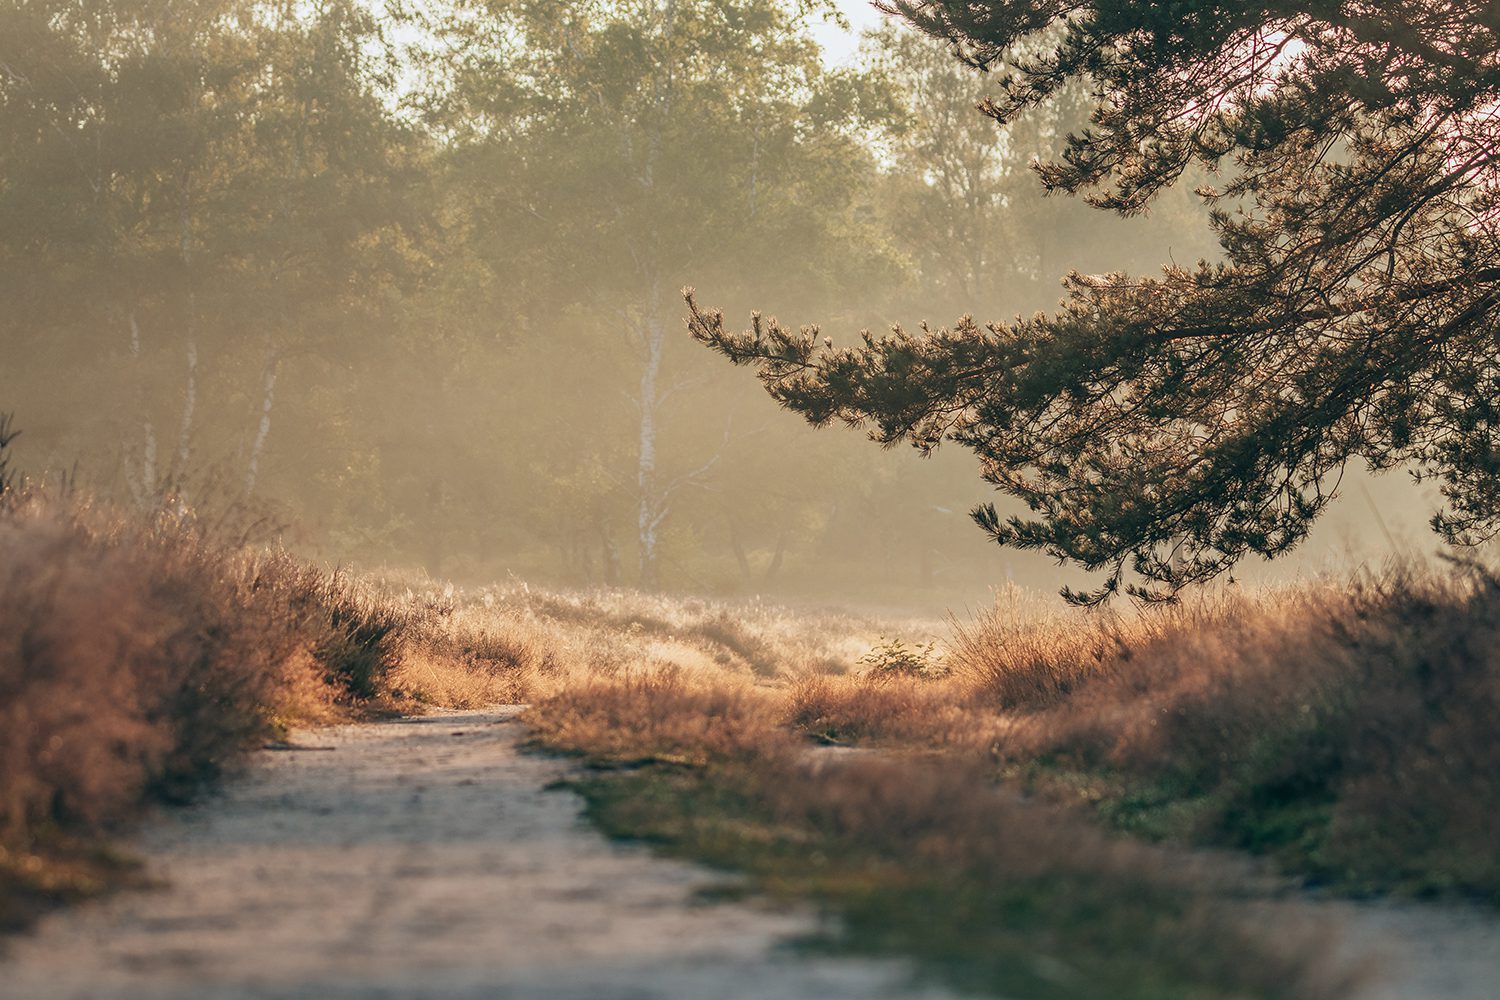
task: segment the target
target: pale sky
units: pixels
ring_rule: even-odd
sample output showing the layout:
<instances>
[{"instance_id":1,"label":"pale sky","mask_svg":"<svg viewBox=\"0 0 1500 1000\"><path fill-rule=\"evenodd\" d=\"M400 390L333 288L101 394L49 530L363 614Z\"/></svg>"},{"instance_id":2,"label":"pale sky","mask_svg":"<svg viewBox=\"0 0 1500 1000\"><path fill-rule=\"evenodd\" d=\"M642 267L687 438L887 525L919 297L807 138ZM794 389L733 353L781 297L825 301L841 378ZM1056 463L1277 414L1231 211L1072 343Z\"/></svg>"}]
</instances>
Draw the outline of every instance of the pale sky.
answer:
<instances>
[{"instance_id":1,"label":"pale sky","mask_svg":"<svg viewBox=\"0 0 1500 1000\"><path fill-rule=\"evenodd\" d=\"M833 66L847 63L854 53L860 32L865 29L876 26L884 16L866 0L835 0L835 5L850 23L850 30L846 31L830 21L825 20L813 26L812 33L824 50L825 65Z\"/></svg>"}]
</instances>

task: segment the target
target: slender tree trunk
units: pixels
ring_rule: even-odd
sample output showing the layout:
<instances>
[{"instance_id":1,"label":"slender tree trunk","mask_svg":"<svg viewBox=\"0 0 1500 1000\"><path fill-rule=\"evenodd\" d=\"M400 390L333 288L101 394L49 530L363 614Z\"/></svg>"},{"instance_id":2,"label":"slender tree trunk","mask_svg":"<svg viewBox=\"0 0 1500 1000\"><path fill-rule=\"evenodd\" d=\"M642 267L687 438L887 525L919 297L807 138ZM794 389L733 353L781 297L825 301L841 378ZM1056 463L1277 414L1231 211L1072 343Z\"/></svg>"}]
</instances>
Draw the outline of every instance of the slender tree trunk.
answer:
<instances>
[{"instance_id":1,"label":"slender tree trunk","mask_svg":"<svg viewBox=\"0 0 1500 1000\"><path fill-rule=\"evenodd\" d=\"M245 494L253 493L258 476L259 461L267 438L270 432L275 388L278 375L279 359L273 356L268 362L264 373L262 399L259 422L249 455L245 486Z\"/></svg>"},{"instance_id":2,"label":"slender tree trunk","mask_svg":"<svg viewBox=\"0 0 1500 1000\"><path fill-rule=\"evenodd\" d=\"M661 372L665 342L665 327L661 289L660 238L653 223L645 236L647 265L636 262L650 296L642 329L643 365L640 387L637 479L638 495L637 528L639 586L647 590L659 587L659 530L668 513L668 500L659 483L657 456L659 411L661 402ZM658 114L647 117L644 160L638 182L647 193L655 191L655 168L660 157L662 123L671 118L674 96L673 62L668 58L651 77L652 98ZM660 9L662 39L670 51L675 28L676 0L667 0ZM627 127L623 134L629 140L630 131Z\"/></svg>"},{"instance_id":3,"label":"slender tree trunk","mask_svg":"<svg viewBox=\"0 0 1500 1000\"><path fill-rule=\"evenodd\" d=\"M599 528L601 559L601 580L605 586L614 586L619 582L621 569L619 552L614 539L609 530L601 524Z\"/></svg>"},{"instance_id":4,"label":"slender tree trunk","mask_svg":"<svg viewBox=\"0 0 1500 1000\"><path fill-rule=\"evenodd\" d=\"M190 334L186 350L187 369L184 401L180 424L175 469L176 475L185 475L190 465L192 447L191 443L197 398L198 353L196 339Z\"/></svg>"},{"instance_id":5,"label":"slender tree trunk","mask_svg":"<svg viewBox=\"0 0 1500 1000\"><path fill-rule=\"evenodd\" d=\"M753 584L753 575L751 565L742 543L736 520L731 514L727 519L730 544L740 572L743 584L748 588Z\"/></svg>"},{"instance_id":6,"label":"slender tree trunk","mask_svg":"<svg viewBox=\"0 0 1500 1000\"><path fill-rule=\"evenodd\" d=\"M764 585L769 586L776 580L782 568L789 533L784 529L779 534L776 547L772 558L768 565L763 579Z\"/></svg>"},{"instance_id":7,"label":"slender tree trunk","mask_svg":"<svg viewBox=\"0 0 1500 1000\"><path fill-rule=\"evenodd\" d=\"M138 479L127 457L125 465L127 482L137 503L143 506L153 501L157 487L157 440L153 422L147 409L147 395L143 381L141 332L136 311L132 306L127 316L130 339L130 353L136 372L138 403L142 427L142 449Z\"/></svg>"},{"instance_id":8,"label":"slender tree trunk","mask_svg":"<svg viewBox=\"0 0 1500 1000\"><path fill-rule=\"evenodd\" d=\"M644 361L640 386L637 480L638 492L638 575L640 587L653 590L659 583L658 553L659 539L658 531L667 512L665 498L660 495L657 465L659 388L665 332L655 295L644 328Z\"/></svg>"}]
</instances>

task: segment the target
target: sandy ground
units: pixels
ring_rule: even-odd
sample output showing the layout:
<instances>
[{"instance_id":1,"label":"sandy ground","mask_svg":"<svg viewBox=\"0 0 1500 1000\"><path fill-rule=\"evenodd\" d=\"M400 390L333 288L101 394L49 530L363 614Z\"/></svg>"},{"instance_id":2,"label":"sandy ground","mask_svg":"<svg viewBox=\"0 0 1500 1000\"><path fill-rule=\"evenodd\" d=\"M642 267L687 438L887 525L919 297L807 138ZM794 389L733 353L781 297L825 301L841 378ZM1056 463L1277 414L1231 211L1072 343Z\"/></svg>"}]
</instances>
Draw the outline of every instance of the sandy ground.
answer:
<instances>
[{"instance_id":1,"label":"sandy ground","mask_svg":"<svg viewBox=\"0 0 1500 1000\"><path fill-rule=\"evenodd\" d=\"M1340 957L1352 967L1363 967L1368 984L1357 1000L1497 1000L1500 996L1500 914L1474 907L1398 902L1357 903L1331 901L1303 903L1341 929Z\"/></svg>"},{"instance_id":2,"label":"sandy ground","mask_svg":"<svg viewBox=\"0 0 1500 1000\"><path fill-rule=\"evenodd\" d=\"M50 917L0 959L0 995L7 1000L203 1000L227 998L642 1000L649 998L828 998L832 1000L947 996L915 984L907 965L816 958L790 951L784 943L817 927L811 915L770 912L755 905L699 902L698 890L725 881L722 876L607 841L583 822L577 796L544 788L565 773L566 764L518 752L513 710L450 714L307 733L298 742L328 750L266 752L223 794L152 823L137 844L151 871L168 881L161 890L127 893Z\"/></svg>"},{"instance_id":3,"label":"sandy ground","mask_svg":"<svg viewBox=\"0 0 1500 1000\"><path fill-rule=\"evenodd\" d=\"M816 929L815 918L741 903L703 903L698 894L725 877L604 840L583 822L577 796L545 787L566 773L566 763L520 753L514 710L458 713L305 733L298 751L267 752L221 795L153 821L135 846L164 886L55 914L0 958L0 996L7 1000L212 1000L216 998L643 1000L647 998L821 1000L946 997L942 990L916 982L906 965L817 958L791 950L786 942ZM1363 1000L1491 1000L1500 996L1500 918L1475 909L1335 903L1269 904L1263 919L1289 927L1287 906L1341 923L1341 958L1376 970Z\"/></svg>"}]
</instances>

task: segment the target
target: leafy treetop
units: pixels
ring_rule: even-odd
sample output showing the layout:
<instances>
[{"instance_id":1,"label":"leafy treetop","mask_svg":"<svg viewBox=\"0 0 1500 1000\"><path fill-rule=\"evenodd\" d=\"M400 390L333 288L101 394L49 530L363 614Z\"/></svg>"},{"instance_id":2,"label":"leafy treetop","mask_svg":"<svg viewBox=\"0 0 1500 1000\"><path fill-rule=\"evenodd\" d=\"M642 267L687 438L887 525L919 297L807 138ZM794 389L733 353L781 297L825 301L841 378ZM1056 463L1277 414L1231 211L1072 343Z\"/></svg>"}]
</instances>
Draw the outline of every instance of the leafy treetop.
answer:
<instances>
[{"instance_id":1,"label":"leafy treetop","mask_svg":"<svg viewBox=\"0 0 1500 1000\"><path fill-rule=\"evenodd\" d=\"M1450 542L1475 544L1500 530L1500 171L1500 7L1485 0L1271 3L888 0L882 6L950 45L959 58L982 70L1001 68L998 86L980 108L1005 127L1076 80L1087 84L1094 103L1089 127L1067 139L1059 159L1035 167L1044 185L1124 214L1139 213L1191 168L1207 170L1218 184L1201 187L1224 258L1163 269L1161 278L1069 274L1057 313L983 325L966 316L952 327L865 337L862 348L826 347L815 327L794 331L758 316L748 332L726 331L721 314L690 304L692 334L736 363L755 365L772 396L815 423L869 424L874 439L931 450L946 438L976 452L985 479L1026 504L1031 516L1004 518L990 505L974 511L977 522L1000 543L1039 550L1108 574L1100 588L1066 597L1093 604L1124 588L1143 600L1169 599L1184 585L1223 573L1250 552L1271 557L1295 547L1333 496L1351 460L1382 470L1401 464L1439 481L1446 503L1433 525Z\"/></svg>"}]
</instances>

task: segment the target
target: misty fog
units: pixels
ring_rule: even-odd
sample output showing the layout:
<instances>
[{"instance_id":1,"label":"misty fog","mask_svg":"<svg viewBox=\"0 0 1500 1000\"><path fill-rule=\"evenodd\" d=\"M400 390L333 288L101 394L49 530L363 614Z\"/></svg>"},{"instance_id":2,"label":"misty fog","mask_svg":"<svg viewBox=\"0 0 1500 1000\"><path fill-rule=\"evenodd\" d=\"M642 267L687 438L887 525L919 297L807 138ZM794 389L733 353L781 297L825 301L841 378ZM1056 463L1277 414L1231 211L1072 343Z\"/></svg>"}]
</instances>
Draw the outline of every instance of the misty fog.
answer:
<instances>
[{"instance_id":1,"label":"misty fog","mask_svg":"<svg viewBox=\"0 0 1500 1000\"><path fill-rule=\"evenodd\" d=\"M855 428L814 429L774 406L754 379L694 344L684 329L683 287L740 324L756 309L851 344L860 331L1011 317L1056 306L1067 271L1149 273L1216 253L1204 206L1186 183L1164 194L1147 216L1126 221L1063 196L1046 197L1028 165L1084 124L1085 95L1066 92L1005 135L973 106L989 83L931 41L857 11L857 23L874 25L845 59L824 60L814 37L839 40L843 29L775 2L516 6L456 0L411 11L343 0L313 6L213 0L188 8L159 2L71 4L50 0L0 8L0 411L15 413L17 464L34 478L63 477L129 504L255 519L266 537L328 562L417 571L469 583L511 578L558 586L633 586L720 595L929 607L983 603L1005 583L1047 590L1088 579L1081 571L989 544L966 512L993 497L969 452L947 445L933 458L875 447ZM1342 500L1290 559L1241 567L1245 579L1303 574L1432 549L1431 498L1398 471L1376 477L1356 468L1341 483Z\"/></svg>"}]
</instances>

